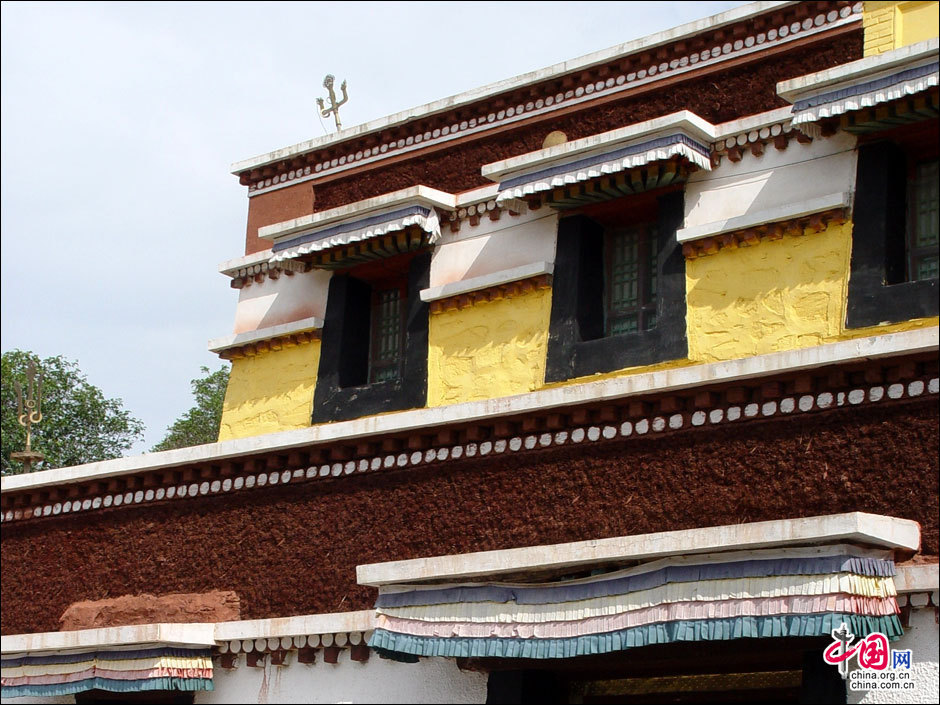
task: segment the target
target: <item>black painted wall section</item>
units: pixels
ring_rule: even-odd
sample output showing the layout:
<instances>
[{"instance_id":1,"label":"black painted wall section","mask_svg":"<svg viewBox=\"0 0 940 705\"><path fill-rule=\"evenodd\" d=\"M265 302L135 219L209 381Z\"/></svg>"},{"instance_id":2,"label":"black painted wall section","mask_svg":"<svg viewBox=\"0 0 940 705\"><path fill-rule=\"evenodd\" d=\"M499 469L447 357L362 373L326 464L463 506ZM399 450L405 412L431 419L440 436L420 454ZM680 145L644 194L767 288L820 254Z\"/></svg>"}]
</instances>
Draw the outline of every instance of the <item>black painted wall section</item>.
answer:
<instances>
[{"instance_id":1,"label":"black painted wall section","mask_svg":"<svg viewBox=\"0 0 940 705\"><path fill-rule=\"evenodd\" d=\"M686 333L685 260L675 236L684 216L684 193L676 191L658 198L658 296L657 325L651 330L603 338L603 229L589 218L579 215L560 219L553 284L552 305L547 357L546 382L555 382L592 374L686 357L688 353Z\"/></svg>"},{"instance_id":2,"label":"black painted wall section","mask_svg":"<svg viewBox=\"0 0 940 705\"><path fill-rule=\"evenodd\" d=\"M330 282L322 339L319 368L314 398L312 423L346 420L396 410L425 407L427 397L427 371L429 306L420 300L420 291L429 286L431 252L422 252L414 257L409 265L404 348L401 374L398 379L367 384L371 287L349 274L334 275Z\"/></svg>"},{"instance_id":3,"label":"black painted wall section","mask_svg":"<svg viewBox=\"0 0 940 705\"><path fill-rule=\"evenodd\" d=\"M905 238L907 166L904 151L890 140L859 146L853 221L853 237L847 307L847 328L854 328L938 315L938 283L936 279L912 282L892 283L903 279L903 263Z\"/></svg>"}]
</instances>

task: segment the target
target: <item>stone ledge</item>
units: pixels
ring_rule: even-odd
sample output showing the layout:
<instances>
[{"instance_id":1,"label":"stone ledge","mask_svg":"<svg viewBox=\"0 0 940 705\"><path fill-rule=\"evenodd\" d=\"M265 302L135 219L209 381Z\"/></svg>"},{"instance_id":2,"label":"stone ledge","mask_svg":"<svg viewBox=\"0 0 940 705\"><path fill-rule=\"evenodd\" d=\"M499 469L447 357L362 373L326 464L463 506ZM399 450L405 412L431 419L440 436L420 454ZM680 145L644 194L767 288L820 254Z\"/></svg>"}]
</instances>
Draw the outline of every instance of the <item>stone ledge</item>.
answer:
<instances>
[{"instance_id":1,"label":"stone ledge","mask_svg":"<svg viewBox=\"0 0 940 705\"><path fill-rule=\"evenodd\" d=\"M690 242L772 223L797 219L817 213L850 206L852 193L835 193L815 198L788 204L735 217L680 229L676 233L677 241L682 244Z\"/></svg>"},{"instance_id":2,"label":"stone ledge","mask_svg":"<svg viewBox=\"0 0 940 705\"><path fill-rule=\"evenodd\" d=\"M899 593L930 592L940 590L940 565L937 563L898 565L895 583Z\"/></svg>"},{"instance_id":3,"label":"stone ledge","mask_svg":"<svg viewBox=\"0 0 940 705\"><path fill-rule=\"evenodd\" d=\"M208 351L224 356L223 353L230 353L247 346L261 342L274 340L305 333L317 332L323 327L323 320L316 317L312 317L292 322L218 338L208 341Z\"/></svg>"},{"instance_id":4,"label":"stone ledge","mask_svg":"<svg viewBox=\"0 0 940 705\"><path fill-rule=\"evenodd\" d=\"M425 289L420 292L420 299L425 302L433 302L518 281L546 274L552 274L554 266L551 262L537 262L484 275Z\"/></svg>"},{"instance_id":5,"label":"stone ledge","mask_svg":"<svg viewBox=\"0 0 940 705\"><path fill-rule=\"evenodd\" d=\"M823 516L701 528L569 543L415 559L357 566L357 580L360 584L374 586L431 581L456 581L526 571L542 571L612 562L645 561L666 557L724 551L747 550L849 542L906 551L917 551L920 547L920 525L913 521L859 512Z\"/></svg>"},{"instance_id":6,"label":"stone ledge","mask_svg":"<svg viewBox=\"0 0 940 705\"><path fill-rule=\"evenodd\" d=\"M699 364L623 376L605 380L565 384L514 396L398 412L348 421L317 425L306 428L173 450L0 478L0 487L4 494L113 478L150 471L178 468L193 464L243 458L260 453L275 451L287 452L315 444L329 444L383 434L416 432L451 423L473 423L508 416L635 397L654 392L664 394L703 386L760 378L784 372L797 372L827 365L921 353L936 353L940 339L940 328L933 326L923 329L858 338L807 348L713 363Z\"/></svg>"},{"instance_id":7,"label":"stone ledge","mask_svg":"<svg viewBox=\"0 0 940 705\"><path fill-rule=\"evenodd\" d=\"M64 632L48 632L1 636L0 641L0 650L5 658L13 655L49 651L84 651L102 648L116 648L146 645L150 644L211 647L215 645L215 623L190 623L168 624L164 623L79 630Z\"/></svg>"},{"instance_id":8,"label":"stone ledge","mask_svg":"<svg viewBox=\"0 0 940 705\"><path fill-rule=\"evenodd\" d=\"M306 615L278 618L223 622L216 624L215 637L217 641L268 639L306 635L321 635L339 633L367 632L374 629L375 615L373 610Z\"/></svg>"}]
</instances>

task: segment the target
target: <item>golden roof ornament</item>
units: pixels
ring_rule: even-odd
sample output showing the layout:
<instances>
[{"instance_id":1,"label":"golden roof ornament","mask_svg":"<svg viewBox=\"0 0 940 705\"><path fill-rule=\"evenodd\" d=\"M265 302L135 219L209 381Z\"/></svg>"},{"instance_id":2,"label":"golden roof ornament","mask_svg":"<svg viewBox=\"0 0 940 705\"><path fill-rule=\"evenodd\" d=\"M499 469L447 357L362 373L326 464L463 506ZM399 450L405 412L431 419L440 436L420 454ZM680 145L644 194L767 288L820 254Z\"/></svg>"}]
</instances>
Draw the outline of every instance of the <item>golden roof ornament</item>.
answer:
<instances>
[{"instance_id":1,"label":"golden roof ornament","mask_svg":"<svg viewBox=\"0 0 940 705\"><path fill-rule=\"evenodd\" d=\"M323 87L327 89L330 103L329 108L325 107L323 98L316 98L321 115L326 118L332 114L334 118L337 132L341 130L341 123L339 115L339 108L348 101L347 87L345 79L341 84L340 88L342 92L342 99L337 102L333 86L336 78L331 74L327 74L323 81Z\"/></svg>"},{"instance_id":2,"label":"golden roof ornament","mask_svg":"<svg viewBox=\"0 0 940 705\"><path fill-rule=\"evenodd\" d=\"M23 388L19 381L14 382L17 398L17 420L26 430L26 446L24 451L11 453L10 458L23 464L23 472L31 472L33 464L41 461L44 457L43 453L31 449L31 438L32 426L41 422L42 418L41 405L42 379L42 371L38 369L38 380L37 376L37 367L34 361L30 360L27 367L27 393L24 401Z\"/></svg>"}]
</instances>

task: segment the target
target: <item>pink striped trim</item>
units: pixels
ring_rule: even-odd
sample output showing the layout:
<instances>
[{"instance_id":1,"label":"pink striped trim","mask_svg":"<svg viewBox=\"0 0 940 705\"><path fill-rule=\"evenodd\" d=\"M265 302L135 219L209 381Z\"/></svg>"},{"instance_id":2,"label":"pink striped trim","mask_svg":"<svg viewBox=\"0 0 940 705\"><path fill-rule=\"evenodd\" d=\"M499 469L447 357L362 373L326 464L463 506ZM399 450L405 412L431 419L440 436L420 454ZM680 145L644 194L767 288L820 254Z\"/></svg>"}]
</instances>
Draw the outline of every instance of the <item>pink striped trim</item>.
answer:
<instances>
[{"instance_id":1,"label":"pink striped trim","mask_svg":"<svg viewBox=\"0 0 940 705\"><path fill-rule=\"evenodd\" d=\"M610 616L606 615L561 622L524 623L460 622L430 622L400 618L382 614L377 615L377 628L400 633L426 637L564 638L611 632L648 624L686 620L718 619L745 616L766 616L793 615L831 612L881 616L897 614L899 609L895 598L872 598L844 595L825 595L812 597L800 596L780 598L708 602L700 601L664 604Z\"/></svg>"},{"instance_id":2,"label":"pink striped trim","mask_svg":"<svg viewBox=\"0 0 940 705\"><path fill-rule=\"evenodd\" d=\"M2 685L8 687L24 685L46 685L68 683L99 677L117 680L142 680L167 677L212 679L213 675L212 669L200 668L170 668L164 667L134 671L105 669L93 667L85 670L64 674L53 674L2 678Z\"/></svg>"}]
</instances>

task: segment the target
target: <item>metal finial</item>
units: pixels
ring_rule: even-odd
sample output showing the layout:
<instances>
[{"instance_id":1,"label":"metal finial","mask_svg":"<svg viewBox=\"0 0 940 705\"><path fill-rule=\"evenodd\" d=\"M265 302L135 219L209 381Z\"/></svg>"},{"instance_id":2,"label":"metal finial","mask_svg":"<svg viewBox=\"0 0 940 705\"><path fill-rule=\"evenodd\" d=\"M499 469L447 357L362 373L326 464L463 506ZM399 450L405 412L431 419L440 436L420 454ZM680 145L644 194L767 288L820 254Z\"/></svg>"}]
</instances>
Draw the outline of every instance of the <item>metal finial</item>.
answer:
<instances>
[{"instance_id":1,"label":"metal finial","mask_svg":"<svg viewBox=\"0 0 940 705\"><path fill-rule=\"evenodd\" d=\"M337 101L333 86L336 78L331 74L327 74L323 81L323 87L327 89L330 103L330 107L325 107L324 98L316 98L320 112L323 117L328 117L332 114L334 118L337 132L341 129L341 123L339 115L339 108L348 101L347 87L345 79L341 84L340 88L342 92L342 99Z\"/></svg>"},{"instance_id":2,"label":"metal finial","mask_svg":"<svg viewBox=\"0 0 940 705\"><path fill-rule=\"evenodd\" d=\"M24 451L11 453L11 459L22 462L25 472L31 472L32 464L41 461L45 456L40 452L31 449L31 438L32 426L41 422L43 417L41 410L42 382L42 371L38 369L38 379L37 375L37 367L34 361L30 360L27 366L27 391L25 400L23 394L23 388L19 381L14 382L17 398L17 420L26 430L26 446Z\"/></svg>"}]
</instances>

